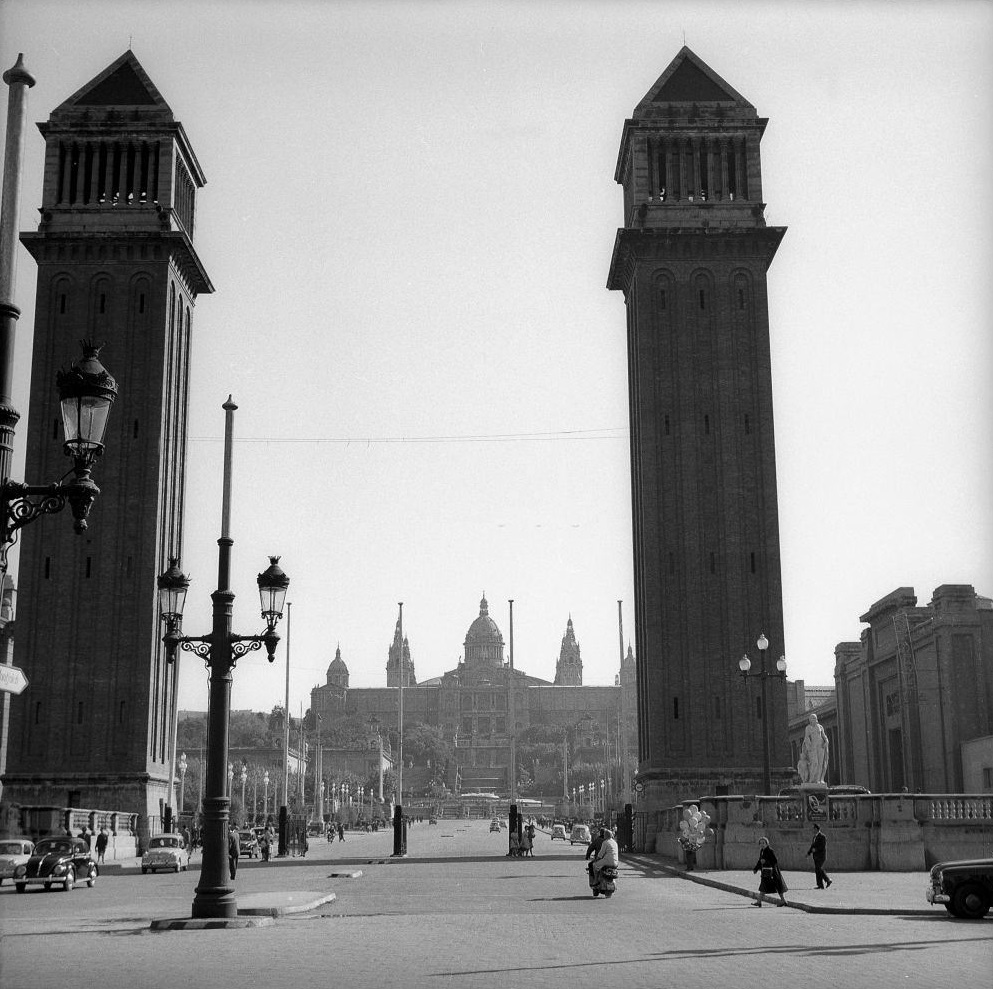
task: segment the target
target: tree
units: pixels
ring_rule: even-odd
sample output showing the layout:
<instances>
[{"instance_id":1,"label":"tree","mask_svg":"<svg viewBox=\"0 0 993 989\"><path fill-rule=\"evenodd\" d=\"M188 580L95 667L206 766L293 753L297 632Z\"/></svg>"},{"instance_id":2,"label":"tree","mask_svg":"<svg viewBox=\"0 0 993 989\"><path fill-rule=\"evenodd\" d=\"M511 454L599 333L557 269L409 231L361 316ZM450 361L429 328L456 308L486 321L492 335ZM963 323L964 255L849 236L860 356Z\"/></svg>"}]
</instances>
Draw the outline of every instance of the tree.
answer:
<instances>
[{"instance_id":1,"label":"tree","mask_svg":"<svg viewBox=\"0 0 993 989\"><path fill-rule=\"evenodd\" d=\"M404 757L413 760L413 765L443 766L452 756L452 747L445 739L439 727L422 724L416 724L404 728Z\"/></svg>"}]
</instances>

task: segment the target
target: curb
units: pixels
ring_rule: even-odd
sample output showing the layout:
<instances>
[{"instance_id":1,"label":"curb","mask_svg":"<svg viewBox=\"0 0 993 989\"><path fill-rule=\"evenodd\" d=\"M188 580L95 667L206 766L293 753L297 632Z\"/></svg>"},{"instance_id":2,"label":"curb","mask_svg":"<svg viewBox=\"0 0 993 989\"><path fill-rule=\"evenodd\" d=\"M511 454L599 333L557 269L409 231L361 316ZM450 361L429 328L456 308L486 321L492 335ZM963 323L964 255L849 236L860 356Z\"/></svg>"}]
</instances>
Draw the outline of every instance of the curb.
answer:
<instances>
[{"instance_id":1,"label":"curb","mask_svg":"<svg viewBox=\"0 0 993 989\"><path fill-rule=\"evenodd\" d=\"M189 918L153 921L148 928L154 932L162 932L182 930L199 930L242 929L273 926L274 922L273 918L269 916L256 916L240 917L232 918L200 919Z\"/></svg>"},{"instance_id":2,"label":"curb","mask_svg":"<svg viewBox=\"0 0 993 989\"><path fill-rule=\"evenodd\" d=\"M238 919L271 918L306 912L336 900L336 893L296 892L283 894L288 900L283 904L272 904L272 894L249 894L240 898L241 902L248 905L238 907ZM310 897L295 902L295 897Z\"/></svg>"}]
</instances>

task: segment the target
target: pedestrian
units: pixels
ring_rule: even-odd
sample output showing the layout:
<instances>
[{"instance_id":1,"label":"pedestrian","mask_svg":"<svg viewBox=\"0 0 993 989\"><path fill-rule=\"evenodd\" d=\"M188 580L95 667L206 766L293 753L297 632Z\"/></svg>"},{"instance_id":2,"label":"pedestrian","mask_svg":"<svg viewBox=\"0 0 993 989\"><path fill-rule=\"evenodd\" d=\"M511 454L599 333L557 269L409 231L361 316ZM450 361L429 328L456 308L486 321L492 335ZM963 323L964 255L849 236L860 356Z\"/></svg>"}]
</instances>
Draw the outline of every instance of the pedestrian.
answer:
<instances>
[{"instance_id":1,"label":"pedestrian","mask_svg":"<svg viewBox=\"0 0 993 989\"><path fill-rule=\"evenodd\" d=\"M238 832L232 824L229 831L228 849L228 853L230 876L231 880L235 879L237 871L240 852L240 845Z\"/></svg>"},{"instance_id":2,"label":"pedestrian","mask_svg":"<svg viewBox=\"0 0 993 989\"><path fill-rule=\"evenodd\" d=\"M344 829L343 825L340 821L337 826L338 838L339 842L343 842L345 840Z\"/></svg>"},{"instance_id":3,"label":"pedestrian","mask_svg":"<svg viewBox=\"0 0 993 989\"><path fill-rule=\"evenodd\" d=\"M777 858L766 837L760 837L759 842L759 857L752 873L760 873L760 880L759 893L778 893L780 901L776 906L784 906L788 905L784 895L788 889L779 867ZM762 899L760 895L752 905L762 907Z\"/></svg>"},{"instance_id":4,"label":"pedestrian","mask_svg":"<svg viewBox=\"0 0 993 989\"><path fill-rule=\"evenodd\" d=\"M98 863L104 863L105 859L105 853L108 845L109 839L106 829L101 828L95 842Z\"/></svg>"},{"instance_id":5,"label":"pedestrian","mask_svg":"<svg viewBox=\"0 0 993 989\"><path fill-rule=\"evenodd\" d=\"M522 857L533 857L533 837L531 829L527 827L522 831L521 842Z\"/></svg>"},{"instance_id":6,"label":"pedestrian","mask_svg":"<svg viewBox=\"0 0 993 989\"><path fill-rule=\"evenodd\" d=\"M84 824L78 836L86 842L88 850L92 848L92 834L89 830L87 825Z\"/></svg>"},{"instance_id":7,"label":"pedestrian","mask_svg":"<svg viewBox=\"0 0 993 989\"><path fill-rule=\"evenodd\" d=\"M826 837L817 823L814 823L814 835L807 855L812 856L818 890L832 885L832 881L823 869L826 859Z\"/></svg>"},{"instance_id":8,"label":"pedestrian","mask_svg":"<svg viewBox=\"0 0 993 989\"><path fill-rule=\"evenodd\" d=\"M507 854L510 857L518 857L520 853L520 842L516 830L510 832L509 841L509 850Z\"/></svg>"},{"instance_id":9,"label":"pedestrian","mask_svg":"<svg viewBox=\"0 0 993 989\"><path fill-rule=\"evenodd\" d=\"M305 830L301 834L300 849L301 847L301 857L306 857L307 852L309 849L309 843L307 834Z\"/></svg>"},{"instance_id":10,"label":"pedestrian","mask_svg":"<svg viewBox=\"0 0 993 989\"><path fill-rule=\"evenodd\" d=\"M270 858L271 846L270 837L267 830L264 829L260 837L260 843L261 855L263 862L269 862Z\"/></svg>"},{"instance_id":11,"label":"pedestrian","mask_svg":"<svg viewBox=\"0 0 993 989\"><path fill-rule=\"evenodd\" d=\"M335 828L333 823L329 823L327 830L327 841L329 844L333 844L335 833Z\"/></svg>"}]
</instances>

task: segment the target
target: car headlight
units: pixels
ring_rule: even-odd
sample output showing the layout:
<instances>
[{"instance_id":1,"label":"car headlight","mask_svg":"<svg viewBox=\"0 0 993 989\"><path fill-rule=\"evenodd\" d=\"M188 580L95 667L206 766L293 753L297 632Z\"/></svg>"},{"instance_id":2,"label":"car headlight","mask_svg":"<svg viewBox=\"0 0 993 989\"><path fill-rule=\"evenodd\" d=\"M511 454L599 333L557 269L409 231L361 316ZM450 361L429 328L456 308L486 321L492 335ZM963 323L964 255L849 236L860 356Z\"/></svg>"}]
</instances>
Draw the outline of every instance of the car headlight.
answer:
<instances>
[{"instance_id":1,"label":"car headlight","mask_svg":"<svg viewBox=\"0 0 993 989\"><path fill-rule=\"evenodd\" d=\"M27 871L26 866L22 864L18 866L15 870L15 877L21 877L25 876Z\"/></svg>"},{"instance_id":2,"label":"car headlight","mask_svg":"<svg viewBox=\"0 0 993 989\"><path fill-rule=\"evenodd\" d=\"M53 874L58 875L65 873L67 868L67 864L63 862L59 862L53 869Z\"/></svg>"}]
</instances>

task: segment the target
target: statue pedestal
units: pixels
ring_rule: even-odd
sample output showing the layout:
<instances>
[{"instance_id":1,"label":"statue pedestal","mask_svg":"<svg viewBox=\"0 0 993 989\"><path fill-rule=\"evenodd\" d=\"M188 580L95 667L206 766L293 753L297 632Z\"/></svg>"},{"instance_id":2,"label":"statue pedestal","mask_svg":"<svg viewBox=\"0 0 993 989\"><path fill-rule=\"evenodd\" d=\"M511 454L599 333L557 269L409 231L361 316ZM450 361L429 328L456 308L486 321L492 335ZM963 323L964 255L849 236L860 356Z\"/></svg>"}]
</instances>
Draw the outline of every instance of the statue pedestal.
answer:
<instances>
[{"instance_id":1,"label":"statue pedestal","mask_svg":"<svg viewBox=\"0 0 993 989\"><path fill-rule=\"evenodd\" d=\"M826 821L828 812L827 801L827 788L826 784L806 783L800 785L800 797L803 808L804 820L810 823Z\"/></svg>"}]
</instances>

